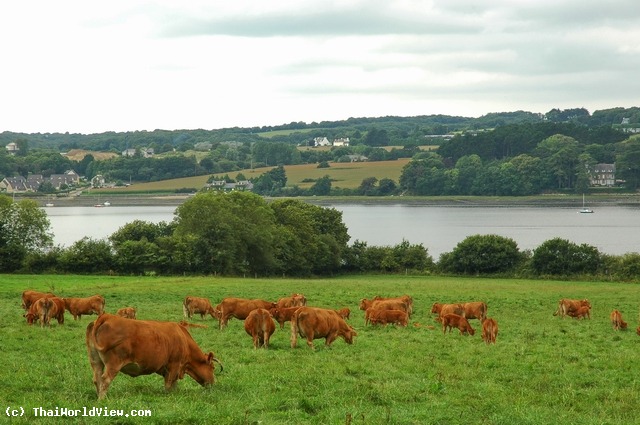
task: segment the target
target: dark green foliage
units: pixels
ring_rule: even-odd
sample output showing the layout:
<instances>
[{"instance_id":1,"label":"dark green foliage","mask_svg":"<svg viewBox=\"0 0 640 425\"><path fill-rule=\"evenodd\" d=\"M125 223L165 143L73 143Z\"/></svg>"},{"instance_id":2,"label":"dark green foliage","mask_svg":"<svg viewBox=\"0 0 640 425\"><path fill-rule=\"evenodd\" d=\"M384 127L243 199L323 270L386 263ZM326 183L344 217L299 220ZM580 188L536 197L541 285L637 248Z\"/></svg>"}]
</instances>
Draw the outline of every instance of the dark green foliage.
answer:
<instances>
[{"instance_id":1,"label":"dark green foliage","mask_svg":"<svg viewBox=\"0 0 640 425\"><path fill-rule=\"evenodd\" d=\"M104 274L114 270L114 258L111 246L107 240L97 240L86 237L77 241L60 255L60 267L63 271L68 272L82 274L94 274L99 273Z\"/></svg>"},{"instance_id":2,"label":"dark green foliage","mask_svg":"<svg viewBox=\"0 0 640 425\"><path fill-rule=\"evenodd\" d=\"M487 274L513 272L523 258L514 240L498 235L474 235L468 237L461 242L457 244L453 251L443 254L440 259L439 264L440 269L446 272L465 274Z\"/></svg>"},{"instance_id":3,"label":"dark green foliage","mask_svg":"<svg viewBox=\"0 0 640 425\"><path fill-rule=\"evenodd\" d=\"M593 274L598 271L602 263L602 256L598 249L587 244L583 244L579 245L561 238L556 238L546 241L534 250L531 262L531 267L534 273L541 275L551 275L566 276L578 274Z\"/></svg>"}]
</instances>

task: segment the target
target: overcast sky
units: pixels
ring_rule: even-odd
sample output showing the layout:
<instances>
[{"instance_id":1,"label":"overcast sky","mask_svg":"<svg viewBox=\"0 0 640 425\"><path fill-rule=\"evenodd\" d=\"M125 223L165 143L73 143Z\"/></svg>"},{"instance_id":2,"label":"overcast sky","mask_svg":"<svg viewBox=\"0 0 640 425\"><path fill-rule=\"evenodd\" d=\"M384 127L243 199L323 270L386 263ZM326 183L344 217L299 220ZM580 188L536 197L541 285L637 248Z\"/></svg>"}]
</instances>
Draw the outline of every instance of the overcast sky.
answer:
<instances>
[{"instance_id":1,"label":"overcast sky","mask_svg":"<svg viewBox=\"0 0 640 425\"><path fill-rule=\"evenodd\" d=\"M179 0L39 1L21 0L0 2L0 131L91 133L163 129L213 129L346 119L350 117L407 116L442 114L475 117L488 113L522 110L534 112L583 107L592 112L603 108L640 106L640 0L361 0Z\"/></svg>"}]
</instances>

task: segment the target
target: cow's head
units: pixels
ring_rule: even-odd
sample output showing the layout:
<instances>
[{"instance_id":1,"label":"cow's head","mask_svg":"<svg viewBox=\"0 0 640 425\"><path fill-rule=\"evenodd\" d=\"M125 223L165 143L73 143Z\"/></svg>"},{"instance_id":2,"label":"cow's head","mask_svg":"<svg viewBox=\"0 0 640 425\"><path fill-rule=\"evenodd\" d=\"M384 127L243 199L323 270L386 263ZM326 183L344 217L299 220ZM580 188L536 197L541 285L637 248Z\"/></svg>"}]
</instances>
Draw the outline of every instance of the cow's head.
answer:
<instances>
[{"instance_id":1,"label":"cow's head","mask_svg":"<svg viewBox=\"0 0 640 425\"><path fill-rule=\"evenodd\" d=\"M357 334L356 330L352 327L349 324L347 328L343 333L343 337L346 343L351 344L353 343L353 338L358 335Z\"/></svg>"},{"instance_id":2,"label":"cow's head","mask_svg":"<svg viewBox=\"0 0 640 425\"><path fill-rule=\"evenodd\" d=\"M442 305L439 303L435 303L432 305L431 312L432 313L440 313L441 309L442 309Z\"/></svg>"},{"instance_id":3,"label":"cow's head","mask_svg":"<svg viewBox=\"0 0 640 425\"><path fill-rule=\"evenodd\" d=\"M202 386L207 386L213 384L215 381L213 361L217 361L213 353L210 352L206 355L203 354L196 359L193 359L186 364L184 372L188 374L192 378Z\"/></svg>"}]
</instances>

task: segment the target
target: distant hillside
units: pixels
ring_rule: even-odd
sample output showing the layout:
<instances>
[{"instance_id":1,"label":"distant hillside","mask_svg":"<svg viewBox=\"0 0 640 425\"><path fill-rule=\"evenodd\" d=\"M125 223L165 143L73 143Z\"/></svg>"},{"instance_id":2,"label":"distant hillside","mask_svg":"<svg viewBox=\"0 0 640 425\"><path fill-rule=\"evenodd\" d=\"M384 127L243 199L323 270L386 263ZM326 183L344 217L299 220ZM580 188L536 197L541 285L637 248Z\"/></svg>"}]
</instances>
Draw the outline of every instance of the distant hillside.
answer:
<instances>
[{"instance_id":1,"label":"distant hillside","mask_svg":"<svg viewBox=\"0 0 640 425\"><path fill-rule=\"evenodd\" d=\"M619 125L624 120L634 124L640 122L640 108L615 108L596 111L591 114L584 107L564 110L555 109L543 114L524 111L490 113L478 118L442 115L430 115L407 117L396 116L349 118L341 121L303 122L247 128L229 128L209 130L200 129L164 130L121 132L108 132L95 134L45 133L30 134L7 131L0 133L0 146L19 140L26 140L31 148L54 148L64 152L74 149L119 152L127 148L140 147L153 147L157 153L166 152L173 149L186 150L198 143L277 141L295 144L303 144L316 136L333 137L360 137L372 128L383 129L389 134L390 144L404 145L407 140L422 138L426 135L434 135L469 130L491 129L514 124L533 124L545 122L578 124L589 128Z\"/></svg>"}]
</instances>

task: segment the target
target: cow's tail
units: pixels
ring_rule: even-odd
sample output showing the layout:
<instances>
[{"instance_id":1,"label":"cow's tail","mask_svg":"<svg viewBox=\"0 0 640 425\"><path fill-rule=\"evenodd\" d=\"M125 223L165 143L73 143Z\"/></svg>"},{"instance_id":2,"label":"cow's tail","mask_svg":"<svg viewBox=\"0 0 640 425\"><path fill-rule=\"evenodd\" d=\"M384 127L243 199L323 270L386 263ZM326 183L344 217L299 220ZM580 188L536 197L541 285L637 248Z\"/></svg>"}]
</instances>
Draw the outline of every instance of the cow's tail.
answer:
<instances>
[{"instance_id":1,"label":"cow's tail","mask_svg":"<svg viewBox=\"0 0 640 425\"><path fill-rule=\"evenodd\" d=\"M102 315L104 313L105 309L105 298L101 296L100 297L100 308L98 312L97 313L98 315Z\"/></svg>"},{"instance_id":2,"label":"cow's tail","mask_svg":"<svg viewBox=\"0 0 640 425\"><path fill-rule=\"evenodd\" d=\"M185 299L182 306L183 308L183 317L186 319L188 316L187 299Z\"/></svg>"}]
</instances>

